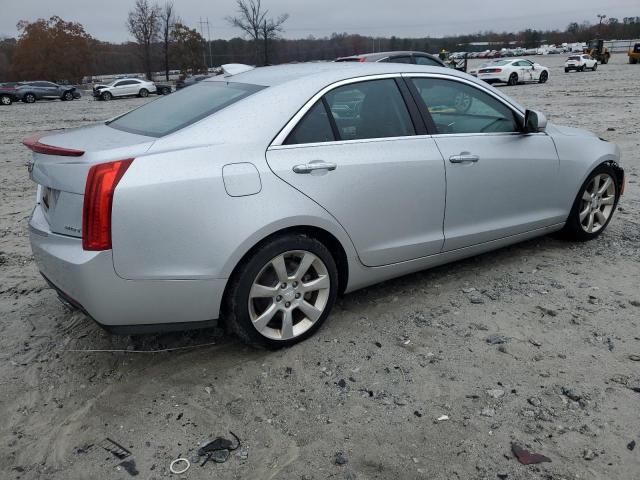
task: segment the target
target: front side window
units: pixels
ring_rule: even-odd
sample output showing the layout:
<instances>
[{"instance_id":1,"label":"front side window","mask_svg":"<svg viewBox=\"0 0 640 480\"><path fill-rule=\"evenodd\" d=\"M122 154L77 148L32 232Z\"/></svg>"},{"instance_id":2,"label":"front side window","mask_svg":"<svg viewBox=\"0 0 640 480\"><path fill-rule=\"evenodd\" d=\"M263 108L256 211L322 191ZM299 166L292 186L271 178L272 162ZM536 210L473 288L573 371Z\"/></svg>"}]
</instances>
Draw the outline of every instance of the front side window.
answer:
<instances>
[{"instance_id":1,"label":"front side window","mask_svg":"<svg viewBox=\"0 0 640 480\"><path fill-rule=\"evenodd\" d=\"M412 81L431 116L434 122L438 134L502 133L507 132L518 132L520 128L514 112L504 104L487 93L462 82L432 78L414 78Z\"/></svg>"},{"instance_id":2,"label":"front side window","mask_svg":"<svg viewBox=\"0 0 640 480\"><path fill-rule=\"evenodd\" d=\"M149 136L160 137L181 129L231 105L265 88L262 86L238 83L217 82L202 82L190 87L148 103L106 124L111 127L132 133Z\"/></svg>"}]
</instances>

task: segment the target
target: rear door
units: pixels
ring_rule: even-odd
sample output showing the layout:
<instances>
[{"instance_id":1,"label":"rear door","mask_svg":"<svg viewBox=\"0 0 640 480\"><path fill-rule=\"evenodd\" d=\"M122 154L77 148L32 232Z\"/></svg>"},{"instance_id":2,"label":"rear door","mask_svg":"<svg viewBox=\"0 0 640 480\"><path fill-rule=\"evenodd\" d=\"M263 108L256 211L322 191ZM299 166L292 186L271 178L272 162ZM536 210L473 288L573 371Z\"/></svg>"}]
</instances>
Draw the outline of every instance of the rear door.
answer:
<instances>
[{"instance_id":1,"label":"rear door","mask_svg":"<svg viewBox=\"0 0 640 480\"><path fill-rule=\"evenodd\" d=\"M326 89L315 97L285 128L267 151L267 162L276 175L324 207L345 229L352 239L362 262L370 267L410 260L440 252L443 242L443 224L445 193L445 176L443 159L433 139L427 135L413 100L401 94L402 81L387 75L370 80L354 79Z\"/></svg>"},{"instance_id":2,"label":"rear door","mask_svg":"<svg viewBox=\"0 0 640 480\"><path fill-rule=\"evenodd\" d=\"M559 161L552 138L544 133L522 134L520 130L521 115L491 92L464 80L431 76L411 79L417 99L422 101L425 114L431 119L436 134L434 138L445 159L447 184L444 230L445 239L444 251L454 250L530 231L563 222L567 215L558 174ZM472 98L469 108L463 111L457 108L455 97L462 93Z\"/></svg>"}]
</instances>

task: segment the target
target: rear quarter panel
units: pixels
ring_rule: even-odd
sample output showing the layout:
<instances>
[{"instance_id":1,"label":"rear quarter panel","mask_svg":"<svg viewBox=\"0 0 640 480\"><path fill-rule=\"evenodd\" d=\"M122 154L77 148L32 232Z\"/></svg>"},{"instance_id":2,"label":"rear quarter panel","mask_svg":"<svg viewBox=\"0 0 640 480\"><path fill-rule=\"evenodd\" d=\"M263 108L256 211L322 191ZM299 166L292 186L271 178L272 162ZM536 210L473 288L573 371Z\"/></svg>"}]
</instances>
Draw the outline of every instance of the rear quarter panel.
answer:
<instances>
[{"instance_id":1,"label":"rear quarter panel","mask_svg":"<svg viewBox=\"0 0 640 480\"><path fill-rule=\"evenodd\" d=\"M237 145L219 145L153 154L136 158L116 189L113 202L112 227L114 267L119 276L129 279L185 279L228 278L244 254L265 237L282 229L300 225L316 226L330 232L341 242L349 258L356 258L350 238L325 210L275 176L266 166L263 147L247 145L239 149ZM259 171L262 188L258 194L236 197L227 195L222 174L223 165L240 162L252 162Z\"/></svg>"}]
</instances>

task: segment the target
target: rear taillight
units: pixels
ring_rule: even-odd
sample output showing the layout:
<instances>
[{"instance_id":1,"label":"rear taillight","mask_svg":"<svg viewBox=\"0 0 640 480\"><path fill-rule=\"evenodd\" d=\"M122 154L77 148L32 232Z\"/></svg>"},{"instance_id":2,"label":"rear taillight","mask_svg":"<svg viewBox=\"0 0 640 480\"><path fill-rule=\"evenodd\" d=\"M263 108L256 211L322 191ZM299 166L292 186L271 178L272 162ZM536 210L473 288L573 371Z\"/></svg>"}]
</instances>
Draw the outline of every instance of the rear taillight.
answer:
<instances>
[{"instance_id":1,"label":"rear taillight","mask_svg":"<svg viewBox=\"0 0 640 480\"><path fill-rule=\"evenodd\" d=\"M83 213L83 224L82 233L83 249L94 251L112 249L111 220L114 192L119 182L131 164L134 159L127 159L118 161L94 165L89 171L85 191Z\"/></svg>"},{"instance_id":2,"label":"rear taillight","mask_svg":"<svg viewBox=\"0 0 640 480\"><path fill-rule=\"evenodd\" d=\"M358 63L362 63L366 62L366 57L360 57L358 61L360 62Z\"/></svg>"}]
</instances>

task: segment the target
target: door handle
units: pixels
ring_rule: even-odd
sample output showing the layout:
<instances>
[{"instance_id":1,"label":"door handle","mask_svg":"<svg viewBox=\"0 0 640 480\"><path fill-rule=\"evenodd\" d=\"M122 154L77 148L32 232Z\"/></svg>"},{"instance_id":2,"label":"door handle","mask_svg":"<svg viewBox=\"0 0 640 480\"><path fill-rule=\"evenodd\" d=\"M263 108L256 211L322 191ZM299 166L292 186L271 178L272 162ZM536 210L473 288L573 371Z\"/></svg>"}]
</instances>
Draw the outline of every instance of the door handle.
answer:
<instances>
[{"instance_id":1,"label":"door handle","mask_svg":"<svg viewBox=\"0 0 640 480\"><path fill-rule=\"evenodd\" d=\"M448 160L452 163L463 163L472 162L474 163L479 161L480 157L477 155L470 154L466 153L462 153L464 154L450 156Z\"/></svg>"},{"instance_id":2,"label":"door handle","mask_svg":"<svg viewBox=\"0 0 640 480\"><path fill-rule=\"evenodd\" d=\"M293 168L294 173L301 174L309 174L315 171L323 170L332 171L336 169L337 165L334 163L330 163L319 161L315 161L308 164L304 164L296 165Z\"/></svg>"}]
</instances>

